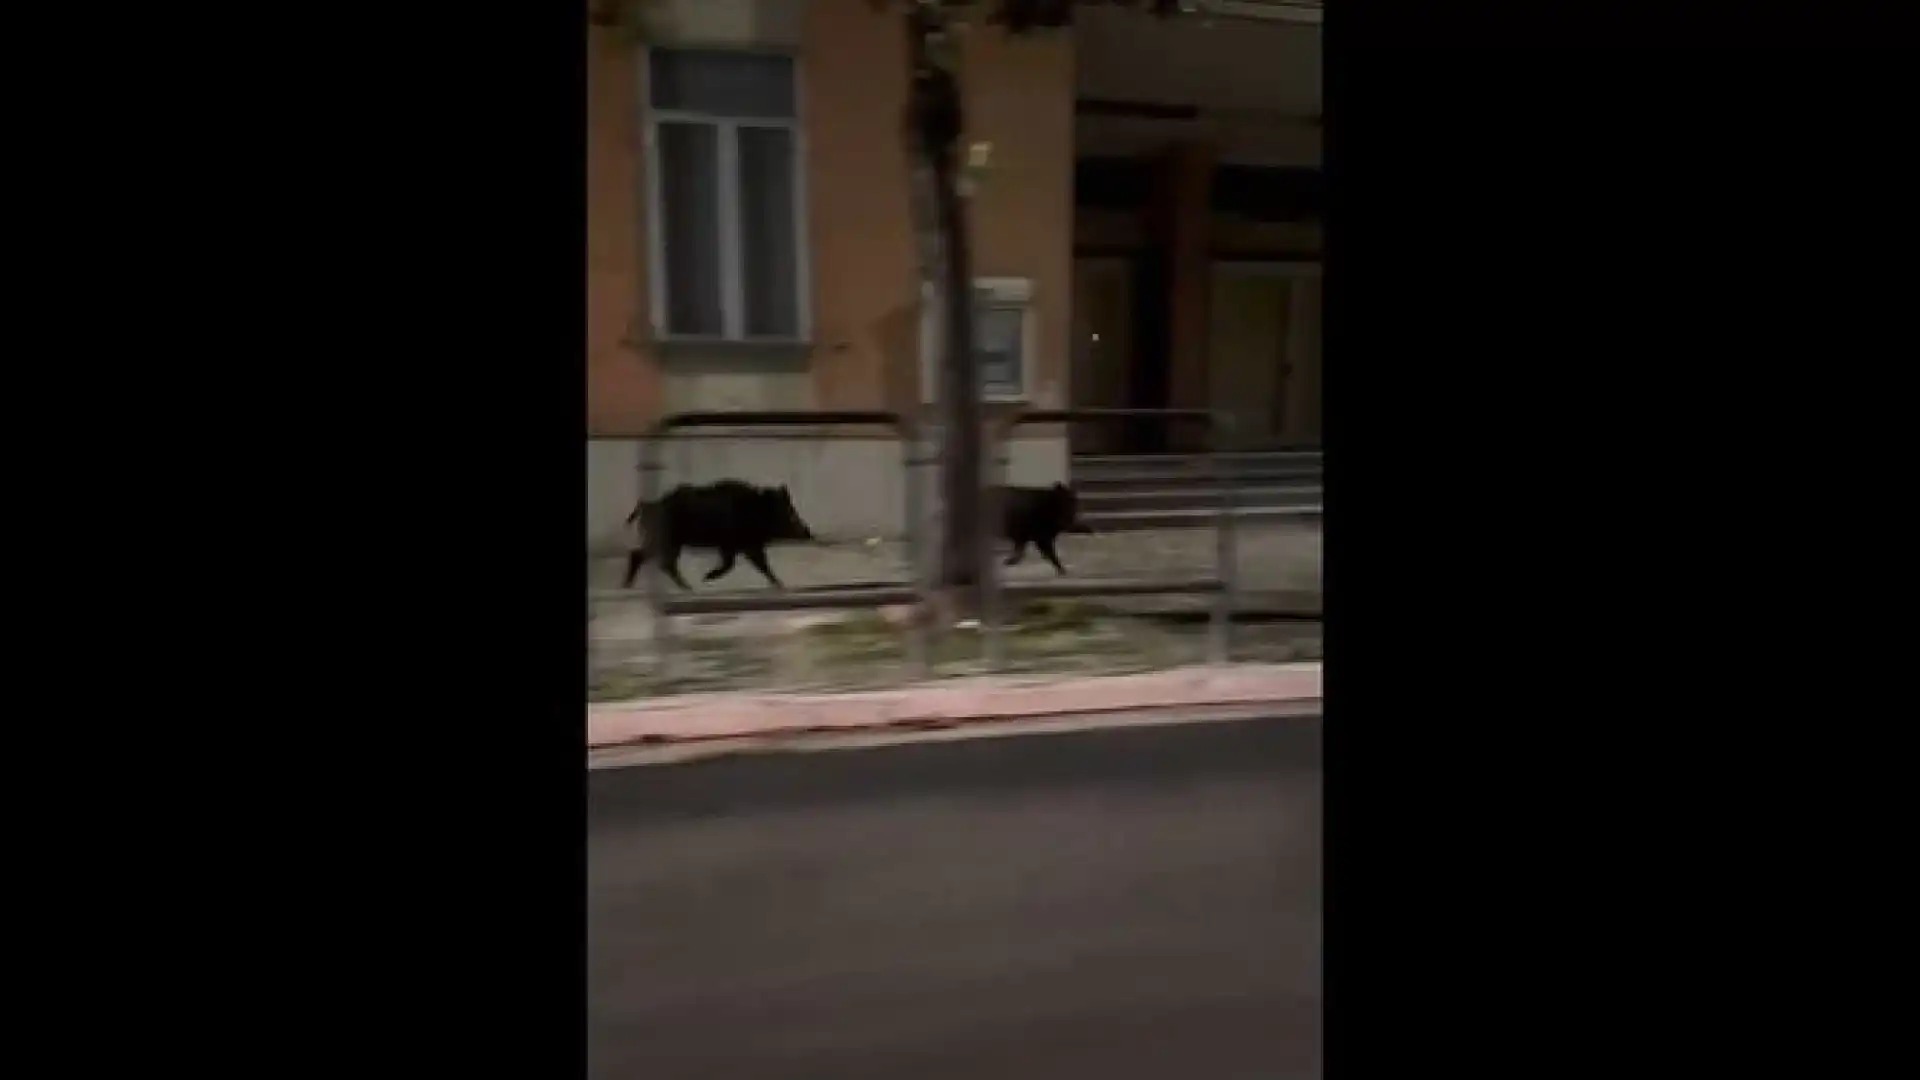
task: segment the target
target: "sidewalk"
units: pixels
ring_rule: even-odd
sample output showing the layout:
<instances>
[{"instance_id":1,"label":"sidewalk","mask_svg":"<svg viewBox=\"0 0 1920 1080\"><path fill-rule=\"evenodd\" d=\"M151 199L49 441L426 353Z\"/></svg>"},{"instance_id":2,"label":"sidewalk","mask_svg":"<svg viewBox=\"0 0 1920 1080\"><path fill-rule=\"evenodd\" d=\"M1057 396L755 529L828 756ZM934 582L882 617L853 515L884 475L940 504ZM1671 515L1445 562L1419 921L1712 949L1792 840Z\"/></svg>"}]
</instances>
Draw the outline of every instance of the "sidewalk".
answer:
<instances>
[{"instance_id":1,"label":"sidewalk","mask_svg":"<svg viewBox=\"0 0 1920 1080\"><path fill-rule=\"evenodd\" d=\"M1127 531L1088 537L1071 533L1059 539L1059 554L1074 578L1136 577L1141 576L1186 577L1210 572L1215 564L1215 537L1211 527ZM1320 588L1323 536L1319 522L1246 524L1235 531L1238 585L1247 594L1315 592ZM906 546L896 539L869 542L777 545L769 555L775 571L792 588L902 581L910 578ZM769 588L756 572L742 561L726 579L709 584L698 579L716 560L710 551L683 555L682 568L701 593L748 593ZM641 592L619 588L624 557L595 560L590 566L590 589L598 602L641 601ZM1010 581L1055 581L1056 571L1031 550L1021 565L1000 571ZM1005 544L995 544L996 552L1005 552Z\"/></svg>"},{"instance_id":2,"label":"sidewalk","mask_svg":"<svg viewBox=\"0 0 1920 1080\"><path fill-rule=\"evenodd\" d=\"M593 566L589 701L654 700L664 696L748 691L822 693L889 689L924 676L907 662L905 634L882 613L867 610L753 613L674 617L674 663L664 665L653 648L653 621L643 592L618 588L618 561ZM1206 662L1208 603L1197 597L1148 597L1045 601L1007 610L1002 675L1066 678L1177 670ZM1238 545L1239 597L1232 656L1241 663L1282 664L1319 660L1321 534L1317 525L1287 524L1244 528ZM1214 536L1205 528L1062 537L1061 554L1074 580L1144 576L1187 577L1212 570ZM794 589L904 581L908 576L903 546L885 540L874 544L787 545L771 553L777 571ZM987 676L976 634L949 634L932 643L934 672L942 681ZM744 563L720 583L699 582L713 556L699 551L683 561L701 595L750 595L768 588ZM1058 574L1031 552L1024 563L1005 572L1011 581L1053 581Z\"/></svg>"},{"instance_id":3,"label":"sidewalk","mask_svg":"<svg viewBox=\"0 0 1920 1080\"><path fill-rule=\"evenodd\" d=\"M1320 663L1194 667L1138 674L1080 678L984 677L950 680L888 690L805 694L718 693L690 695L588 706L587 739L589 751L621 746L907 729L930 729L1021 720L1096 716L1152 710L1173 713L1235 707L1316 707L1321 696L1322 672Z\"/></svg>"}]
</instances>

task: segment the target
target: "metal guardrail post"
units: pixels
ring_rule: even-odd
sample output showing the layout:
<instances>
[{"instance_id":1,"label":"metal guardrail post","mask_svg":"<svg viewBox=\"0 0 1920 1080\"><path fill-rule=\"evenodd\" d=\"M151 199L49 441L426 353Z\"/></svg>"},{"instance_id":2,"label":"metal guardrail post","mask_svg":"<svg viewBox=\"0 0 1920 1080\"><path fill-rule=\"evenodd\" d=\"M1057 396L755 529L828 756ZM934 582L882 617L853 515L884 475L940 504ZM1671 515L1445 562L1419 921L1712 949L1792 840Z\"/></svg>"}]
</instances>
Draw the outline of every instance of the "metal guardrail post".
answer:
<instances>
[{"instance_id":1,"label":"metal guardrail post","mask_svg":"<svg viewBox=\"0 0 1920 1080\"><path fill-rule=\"evenodd\" d=\"M1227 663L1231 655L1232 618L1237 584L1237 564L1234 529L1234 491L1236 479L1223 468L1222 443L1230 440L1231 419L1223 414L1215 414L1211 422L1209 434L1209 470L1218 486L1220 495L1216 515L1216 573L1223 585L1214 600L1209 640L1209 662L1217 665Z\"/></svg>"},{"instance_id":2,"label":"metal guardrail post","mask_svg":"<svg viewBox=\"0 0 1920 1080\"><path fill-rule=\"evenodd\" d=\"M927 584L922 559L921 485L924 479L919 470L927 458L918 426L909 424L902 437L903 477L903 512L906 518L904 541L906 558L916 599L910 612L907 648L909 666L923 677L931 671L931 655L928 647L927 608L925 601Z\"/></svg>"},{"instance_id":3,"label":"metal guardrail post","mask_svg":"<svg viewBox=\"0 0 1920 1080\"><path fill-rule=\"evenodd\" d=\"M976 564L985 577L979 583L982 659L989 673L1001 671L1005 658L1005 646L1003 634L1003 598L1000 592L1000 571L994 556L994 538L1003 530L998 527L1004 518L1006 508L992 497L1005 485L1007 473L1007 455L1001 451L1005 440L983 439L982 453L987 456L982 469L986 489L979 504L981 509L976 536L978 560Z\"/></svg>"},{"instance_id":4,"label":"metal guardrail post","mask_svg":"<svg viewBox=\"0 0 1920 1080\"><path fill-rule=\"evenodd\" d=\"M650 630L653 657L664 679L674 676L671 617L666 608L665 577L657 549L644 572L644 589L651 619ZM658 500L662 493L660 453L668 430L662 422L642 440L640 451L640 502L643 506ZM646 522L643 516L636 524L644 531Z\"/></svg>"}]
</instances>

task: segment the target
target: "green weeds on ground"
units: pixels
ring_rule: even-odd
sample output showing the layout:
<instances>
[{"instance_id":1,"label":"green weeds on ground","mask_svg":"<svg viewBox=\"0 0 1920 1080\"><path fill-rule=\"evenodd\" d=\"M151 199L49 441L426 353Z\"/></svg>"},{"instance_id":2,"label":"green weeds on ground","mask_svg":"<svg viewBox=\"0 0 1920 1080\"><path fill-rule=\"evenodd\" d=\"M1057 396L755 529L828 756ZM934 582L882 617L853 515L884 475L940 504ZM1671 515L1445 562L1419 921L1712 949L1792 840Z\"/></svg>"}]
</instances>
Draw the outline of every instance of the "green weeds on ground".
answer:
<instances>
[{"instance_id":1,"label":"green weeds on ground","mask_svg":"<svg viewBox=\"0 0 1920 1080\"><path fill-rule=\"evenodd\" d=\"M858 610L776 635L683 637L677 640L669 664L658 664L644 648L630 647L623 656L605 647L587 690L589 703L722 690L850 690L900 685L923 677L944 678L988 673L978 627L951 628L928 634L930 672L922 672L909 662L909 631L873 611ZM1202 613L1121 614L1088 600L1050 600L1030 602L1011 614L1003 633L1001 674L1110 674L1154 670L1205 661L1209 626ZM1321 659L1321 636L1317 619L1271 619L1235 625L1232 656L1236 662L1269 663Z\"/></svg>"}]
</instances>

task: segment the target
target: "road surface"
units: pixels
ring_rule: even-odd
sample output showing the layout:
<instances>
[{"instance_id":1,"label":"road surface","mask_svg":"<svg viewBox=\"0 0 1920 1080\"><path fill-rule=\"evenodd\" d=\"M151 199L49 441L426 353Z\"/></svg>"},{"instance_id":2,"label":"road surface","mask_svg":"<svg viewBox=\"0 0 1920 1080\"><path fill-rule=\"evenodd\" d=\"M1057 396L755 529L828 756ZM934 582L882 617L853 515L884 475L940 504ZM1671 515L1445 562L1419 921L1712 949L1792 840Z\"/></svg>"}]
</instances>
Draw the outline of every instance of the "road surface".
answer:
<instances>
[{"instance_id":1,"label":"road surface","mask_svg":"<svg viewBox=\"0 0 1920 1080\"><path fill-rule=\"evenodd\" d=\"M1320 721L1296 718L924 744L858 751L716 759L679 765L593 771L589 777L588 1056L590 1080L1135 1080L1302 1080L1320 1076Z\"/></svg>"}]
</instances>

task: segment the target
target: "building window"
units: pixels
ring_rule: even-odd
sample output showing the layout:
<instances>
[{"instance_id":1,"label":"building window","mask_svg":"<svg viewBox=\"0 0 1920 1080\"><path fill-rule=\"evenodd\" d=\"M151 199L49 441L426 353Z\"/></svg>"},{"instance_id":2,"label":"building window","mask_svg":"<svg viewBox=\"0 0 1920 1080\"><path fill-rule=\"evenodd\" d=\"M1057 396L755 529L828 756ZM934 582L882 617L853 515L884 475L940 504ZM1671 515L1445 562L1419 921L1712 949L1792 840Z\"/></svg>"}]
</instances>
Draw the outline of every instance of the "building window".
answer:
<instances>
[{"instance_id":1,"label":"building window","mask_svg":"<svg viewBox=\"0 0 1920 1080\"><path fill-rule=\"evenodd\" d=\"M1026 401L1027 380L1033 337L1031 282L1023 278L975 278L975 349L982 382L982 396L991 401ZM930 402L938 397L940 376L937 362L942 346L942 306L932 283L923 283L921 337L923 400Z\"/></svg>"},{"instance_id":2,"label":"building window","mask_svg":"<svg viewBox=\"0 0 1920 1080\"><path fill-rule=\"evenodd\" d=\"M807 340L809 329L796 75L794 58L778 54L654 48L646 65L646 134L652 210L649 235L654 333L664 339L791 342Z\"/></svg>"}]
</instances>

